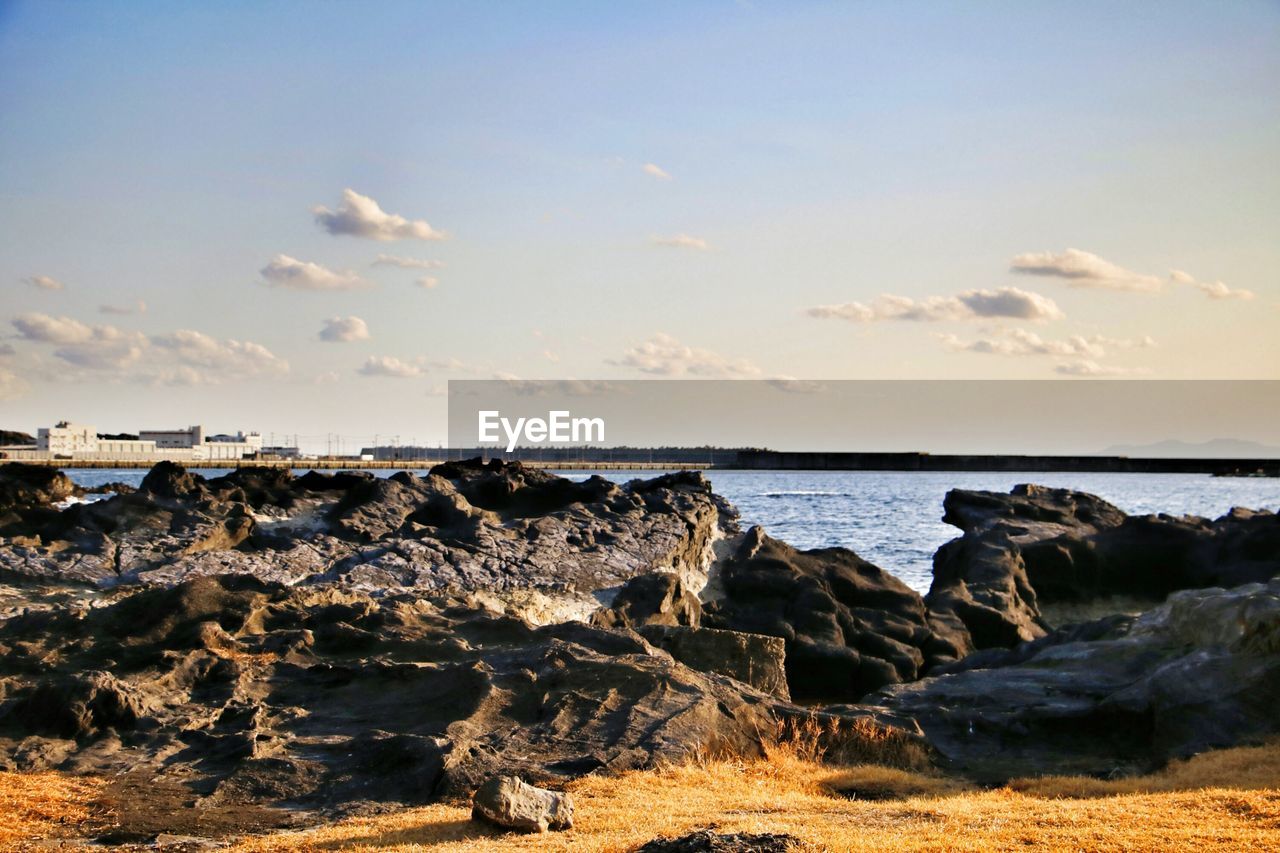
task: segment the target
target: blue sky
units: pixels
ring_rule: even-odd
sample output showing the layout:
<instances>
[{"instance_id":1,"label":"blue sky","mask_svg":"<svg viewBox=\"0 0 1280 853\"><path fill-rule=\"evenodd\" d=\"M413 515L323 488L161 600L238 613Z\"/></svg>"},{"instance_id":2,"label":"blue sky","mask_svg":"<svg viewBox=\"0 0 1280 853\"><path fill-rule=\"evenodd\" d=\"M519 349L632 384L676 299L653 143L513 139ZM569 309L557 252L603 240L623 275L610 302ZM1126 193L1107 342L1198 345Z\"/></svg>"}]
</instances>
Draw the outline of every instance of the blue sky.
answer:
<instances>
[{"instance_id":1,"label":"blue sky","mask_svg":"<svg viewBox=\"0 0 1280 853\"><path fill-rule=\"evenodd\" d=\"M211 428L443 438L443 382L462 377L785 376L807 378L1277 377L1280 306L1280 3L312 3L4 3L0 4L0 388L5 426L30 429L64 417L120 430L204 420ZM449 235L435 241L362 224L337 235L316 221L316 206L338 210L348 187L387 212ZM278 256L325 268L354 289L273 287L261 272ZM435 270L372 265L379 254L439 262Z\"/></svg>"}]
</instances>

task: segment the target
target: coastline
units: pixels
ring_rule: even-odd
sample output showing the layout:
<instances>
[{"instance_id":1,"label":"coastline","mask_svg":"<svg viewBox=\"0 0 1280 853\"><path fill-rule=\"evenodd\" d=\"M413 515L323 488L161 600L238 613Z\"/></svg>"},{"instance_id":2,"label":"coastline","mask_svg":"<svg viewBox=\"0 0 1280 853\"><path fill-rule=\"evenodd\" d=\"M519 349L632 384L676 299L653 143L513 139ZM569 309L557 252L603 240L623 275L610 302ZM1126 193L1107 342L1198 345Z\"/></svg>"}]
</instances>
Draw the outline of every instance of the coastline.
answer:
<instances>
[{"instance_id":1,"label":"coastline","mask_svg":"<svg viewBox=\"0 0 1280 853\"><path fill-rule=\"evenodd\" d=\"M545 459L541 453L503 453L467 448L442 451L439 455L390 459L367 459L332 457L292 459L222 459L196 460L161 457L96 459L64 458L24 451L12 452L1 460L64 469L148 469L161 461L172 461L192 469L230 469L260 467L301 470L420 470L472 458L520 463L531 468L555 471L578 470L619 471L634 470L657 471L683 470L928 472L1069 473L1195 474L1244 477L1280 477L1280 458L1197 458L1082 455L964 454L740 451L733 458L702 462L679 459L617 459L612 452L582 453L576 458Z\"/></svg>"}]
</instances>

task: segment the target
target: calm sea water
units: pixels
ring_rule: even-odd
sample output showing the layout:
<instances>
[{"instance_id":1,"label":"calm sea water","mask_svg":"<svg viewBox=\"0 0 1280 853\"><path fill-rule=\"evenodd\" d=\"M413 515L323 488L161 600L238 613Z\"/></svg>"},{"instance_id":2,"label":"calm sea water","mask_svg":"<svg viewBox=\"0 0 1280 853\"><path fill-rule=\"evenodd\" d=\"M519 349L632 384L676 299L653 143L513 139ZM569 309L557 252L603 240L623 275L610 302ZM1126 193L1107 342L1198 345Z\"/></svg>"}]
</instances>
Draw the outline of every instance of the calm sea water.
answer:
<instances>
[{"instance_id":1,"label":"calm sea water","mask_svg":"<svg viewBox=\"0 0 1280 853\"><path fill-rule=\"evenodd\" d=\"M843 545L924 593L930 584L933 552L959 532L941 521L943 496L952 488L1007 491L1016 484L1028 482L1092 492L1132 514L1163 513L1218 517L1234 506L1280 511L1280 480L1171 474L970 473L890 472L716 471L706 472L716 491L730 500L740 511L744 525L761 524L771 535L803 549ZM88 487L109 482L141 483L145 470L67 470L75 481ZM560 472L576 480L597 473L613 480L655 476L660 472L583 472ZM226 471L202 470L201 474L210 478ZM394 471L377 471L378 475L389 476Z\"/></svg>"}]
</instances>

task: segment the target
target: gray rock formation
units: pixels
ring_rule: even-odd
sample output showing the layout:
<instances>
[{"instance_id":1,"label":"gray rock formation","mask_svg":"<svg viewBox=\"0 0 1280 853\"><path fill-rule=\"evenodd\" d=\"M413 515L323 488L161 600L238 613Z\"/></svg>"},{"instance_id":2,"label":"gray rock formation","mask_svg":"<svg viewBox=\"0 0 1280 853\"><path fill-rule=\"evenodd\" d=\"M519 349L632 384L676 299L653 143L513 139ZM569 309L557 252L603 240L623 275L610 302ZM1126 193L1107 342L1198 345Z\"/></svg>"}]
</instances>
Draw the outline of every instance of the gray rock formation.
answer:
<instances>
[{"instance_id":1,"label":"gray rock formation","mask_svg":"<svg viewBox=\"0 0 1280 853\"><path fill-rule=\"evenodd\" d=\"M700 830L675 838L661 838L650 841L638 848L636 853L785 853L803 848L802 842L793 835L773 833L719 833L709 830Z\"/></svg>"},{"instance_id":2,"label":"gray rock formation","mask_svg":"<svg viewBox=\"0 0 1280 853\"><path fill-rule=\"evenodd\" d=\"M1015 776L1060 773L1111 775L1150 770L1169 760L1215 748L1260 741L1280 730L1280 579L1228 589L1184 590L1139 618L1116 616L1057 632L1008 652L991 650L960 662L952 672L888 688L865 702L915 719L951 769L993 783Z\"/></svg>"},{"instance_id":3,"label":"gray rock formation","mask_svg":"<svg viewBox=\"0 0 1280 853\"><path fill-rule=\"evenodd\" d=\"M1173 591L1265 581L1280 573L1280 515L1238 509L1215 521L1195 517L1129 516L1094 495L1022 484L1008 494L955 490L946 495L944 520L962 529L965 535L943 546L935 555L933 584L925 600L934 621L965 626L976 648L1008 647L1043 636L1052 628L1042 613L1042 604L1087 602L1121 595L1156 605Z\"/></svg>"},{"instance_id":4,"label":"gray rock formation","mask_svg":"<svg viewBox=\"0 0 1280 853\"><path fill-rule=\"evenodd\" d=\"M610 607L601 609L592 615L592 623L604 627L635 627L646 625L699 627L703 608L698 596L679 575L671 572L654 572L635 576L625 584L614 598Z\"/></svg>"},{"instance_id":5,"label":"gray rock formation","mask_svg":"<svg viewBox=\"0 0 1280 853\"><path fill-rule=\"evenodd\" d=\"M833 548L800 551L769 537L758 527L750 529L734 554L718 565L713 598L703 604L703 626L778 637L786 641L786 672L791 696L801 701L853 701L883 685L913 680L929 668L958 659L968 647L966 632L931 622L919 595L897 579L845 549Z\"/></svg>"},{"instance_id":6,"label":"gray rock formation","mask_svg":"<svg viewBox=\"0 0 1280 853\"><path fill-rule=\"evenodd\" d=\"M536 781L649 766L713 746L753 754L782 718L802 711L739 681L689 668L630 631L596 629L576 622L537 629L518 619L411 594L380 596L334 587L286 587L241 576L209 576L166 588L122 587L108 597L80 606L29 612L0 623L0 767L147 776L148 784L185 786L202 803L241 806L290 804L301 809L349 808L361 802L423 803L441 794L465 795L490 776L515 774Z\"/></svg>"},{"instance_id":7,"label":"gray rock formation","mask_svg":"<svg viewBox=\"0 0 1280 853\"><path fill-rule=\"evenodd\" d=\"M673 658L695 670L724 675L784 700L790 699L785 666L785 642L780 638L763 635L679 625L647 624L636 629L652 645L669 653Z\"/></svg>"},{"instance_id":8,"label":"gray rock formation","mask_svg":"<svg viewBox=\"0 0 1280 853\"><path fill-rule=\"evenodd\" d=\"M499 776L488 780L478 788L473 797L473 818L516 830L541 833L549 830L564 830L573 827L574 804L571 795L532 786L513 776Z\"/></svg>"},{"instance_id":9,"label":"gray rock formation","mask_svg":"<svg viewBox=\"0 0 1280 853\"><path fill-rule=\"evenodd\" d=\"M734 513L699 474L680 474L616 485L597 477L580 484L514 464L474 462L439 465L424 478L403 472L386 479L354 474L292 476L287 470L247 468L210 481L168 462L155 466L136 493L58 511L47 508L52 491L23 486L30 478L29 466L5 466L6 480L25 514L14 511L0 530L0 574L43 581L72 581L108 586L125 583L172 585L194 576L237 573L289 584L337 583L365 590L482 591L491 595L533 590L561 599L563 615L584 616L600 605L591 593L616 588L638 574L667 569L694 591L703 585L713 542L734 528Z\"/></svg>"}]
</instances>

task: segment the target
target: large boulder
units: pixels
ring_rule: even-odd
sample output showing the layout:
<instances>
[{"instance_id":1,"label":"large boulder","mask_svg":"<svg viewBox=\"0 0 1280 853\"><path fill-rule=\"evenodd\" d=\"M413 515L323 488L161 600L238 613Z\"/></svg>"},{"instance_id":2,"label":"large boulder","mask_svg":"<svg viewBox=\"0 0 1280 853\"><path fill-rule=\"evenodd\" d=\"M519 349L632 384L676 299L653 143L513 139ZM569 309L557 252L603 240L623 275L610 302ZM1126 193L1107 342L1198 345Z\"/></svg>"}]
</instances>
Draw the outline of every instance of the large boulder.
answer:
<instances>
[{"instance_id":1,"label":"large boulder","mask_svg":"<svg viewBox=\"0 0 1280 853\"><path fill-rule=\"evenodd\" d=\"M11 462L0 466L0 515L23 507L44 506L64 500L78 493L77 486L63 473L47 466Z\"/></svg>"},{"instance_id":2,"label":"large boulder","mask_svg":"<svg viewBox=\"0 0 1280 853\"><path fill-rule=\"evenodd\" d=\"M473 818L508 828L531 832L572 829L574 810L573 800L570 794L552 791L530 785L515 776L499 776L486 781L473 795Z\"/></svg>"},{"instance_id":3,"label":"large boulder","mask_svg":"<svg viewBox=\"0 0 1280 853\"><path fill-rule=\"evenodd\" d=\"M786 642L786 672L791 696L801 701L852 701L887 684L914 680L930 668L959 658L967 648L967 635L948 626L930 623L920 596L902 582L844 548L833 548L799 551L766 535L758 526L747 533L736 551L720 564L704 605L703 626L780 637Z\"/></svg>"},{"instance_id":4,"label":"large boulder","mask_svg":"<svg viewBox=\"0 0 1280 853\"><path fill-rule=\"evenodd\" d=\"M910 684L890 686L865 702L915 719L950 768L995 783L1011 777L1052 773L1107 775L1147 770L1203 751L1261 741L1280 731L1280 580L1228 589L1187 590L1173 594L1167 602L1138 617L1116 616L1058 631L1009 651L990 650L960 662L941 674Z\"/></svg>"},{"instance_id":5,"label":"large boulder","mask_svg":"<svg viewBox=\"0 0 1280 853\"><path fill-rule=\"evenodd\" d=\"M1009 647L1046 635L1053 626L1044 609L1051 604L1088 604L1121 596L1154 605L1176 590L1266 581L1280 572L1280 518L1272 513L1237 509L1217 520L1162 515L1130 516L1094 495L1022 484L1008 494L955 490L946 495L944 520L962 529L963 536L944 545L935 555L933 584L925 600L935 621L949 620L966 626L977 648Z\"/></svg>"}]
</instances>

